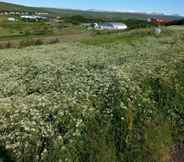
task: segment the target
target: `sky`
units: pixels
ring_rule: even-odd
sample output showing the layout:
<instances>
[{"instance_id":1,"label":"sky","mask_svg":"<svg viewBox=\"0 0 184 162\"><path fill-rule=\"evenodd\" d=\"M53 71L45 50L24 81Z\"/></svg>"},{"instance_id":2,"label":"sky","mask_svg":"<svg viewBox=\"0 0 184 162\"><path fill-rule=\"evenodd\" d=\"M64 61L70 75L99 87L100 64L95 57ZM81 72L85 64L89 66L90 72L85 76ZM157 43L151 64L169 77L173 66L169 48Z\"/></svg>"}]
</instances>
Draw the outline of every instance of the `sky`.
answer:
<instances>
[{"instance_id":1,"label":"sky","mask_svg":"<svg viewBox=\"0 0 184 162\"><path fill-rule=\"evenodd\" d=\"M2 0L3 2L7 2L20 4L32 6L43 7L67 8L78 9L94 9L101 10L120 11L130 11L135 12L133 11L142 12L156 13L175 14L184 15L184 0Z\"/></svg>"}]
</instances>

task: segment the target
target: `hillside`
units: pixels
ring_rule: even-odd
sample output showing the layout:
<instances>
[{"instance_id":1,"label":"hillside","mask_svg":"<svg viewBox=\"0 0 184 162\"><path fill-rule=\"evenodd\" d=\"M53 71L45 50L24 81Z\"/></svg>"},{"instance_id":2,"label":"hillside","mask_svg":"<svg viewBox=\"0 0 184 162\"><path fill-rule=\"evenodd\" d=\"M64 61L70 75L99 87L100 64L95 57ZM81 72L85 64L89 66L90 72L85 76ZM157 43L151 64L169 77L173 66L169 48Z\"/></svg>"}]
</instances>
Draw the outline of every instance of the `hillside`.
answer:
<instances>
[{"instance_id":1,"label":"hillside","mask_svg":"<svg viewBox=\"0 0 184 162\"><path fill-rule=\"evenodd\" d=\"M0 2L0 10L18 10L37 11L41 11L48 12L52 15L68 16L77 15L82 15L88 17L99 18L116 19L142 19L144 20L150 17L154 17L172 19L178 19L182 18L179 16L165 15L161 15L155 14L157 15L152 14L140 13L116 12L99 11L95 11L85 10L87 11L81 10L61 9L53 8L44 8L30 7L14 4L2 2Z\"/></svg>"},{"instance_id":2,"label":"hillside","mask_svg":"<svg viewBox=\"0 0 184 162\"><path fill-rule=\"evenodd\" d=\"M0 11L3 10L8 10L13 11L11 10L15 11L13 10L18 11L26 11L24 10L31 11L36 11L37 9L38 8L34 8L21 5L9 3L4 2L0 2Z\"/></svg>"},{"instance_id":3,"label":"hillside","mask_svg":"<svg viewBox=\"0 0 184 162\"><path fill-rule=\"evenodd\" d=\"M80 10L61 9L60 9L45 9L48 11L53 11L51 12L63 15L81 15L94 18L99 18L116 19L122 20L125 19L135 19L146 20L148 18L153 17L169 19L170 20L180 19L183 18L179 16L165 15L154 14L138 13L120 12L116 12L98 11Z\"/></svg>"},{"instance_id":4,"label":"hillside","mask_svg":"<svg viewBox=\"0 0 184 162\"><path fill-rule=\"evenodd\" d=\"M0 159L10 162L46 162L50 161L55 162L134 162L146 162L150 161L159 162L168 162L171 158L175 157L175 151L172 155L170 149L174 145L183 141L184 125L183 111L184 99L184 44L183 40L184 30L177 30L176 26L172 31L167 30L159 36L148 33L143 30L138 30L117 34L105 35L101 37L97 36L91 39L80 42L64 43L46 46L32 47L21 49L0 50Z\"/></svg>"}]
</instances>

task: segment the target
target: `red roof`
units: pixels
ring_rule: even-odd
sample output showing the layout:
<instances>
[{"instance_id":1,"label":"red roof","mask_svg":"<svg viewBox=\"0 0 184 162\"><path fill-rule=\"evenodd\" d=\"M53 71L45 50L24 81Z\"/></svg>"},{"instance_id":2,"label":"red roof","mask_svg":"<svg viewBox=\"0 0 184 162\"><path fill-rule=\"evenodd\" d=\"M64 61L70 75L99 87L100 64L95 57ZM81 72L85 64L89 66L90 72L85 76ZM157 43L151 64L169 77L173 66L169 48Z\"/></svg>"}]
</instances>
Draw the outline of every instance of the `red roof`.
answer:
<instances>
[{"instance_id":1,"label":"red roof","mask_svg":"<svg viewBox=\"0 0 184 162\"><path fill-rule=\"evenodd\" d=\"M172 21L170 20L158 18L152 18L151 17L150 22L157 25L166 25L170 23L172 23Z\"/></svg>"}]
</instances>

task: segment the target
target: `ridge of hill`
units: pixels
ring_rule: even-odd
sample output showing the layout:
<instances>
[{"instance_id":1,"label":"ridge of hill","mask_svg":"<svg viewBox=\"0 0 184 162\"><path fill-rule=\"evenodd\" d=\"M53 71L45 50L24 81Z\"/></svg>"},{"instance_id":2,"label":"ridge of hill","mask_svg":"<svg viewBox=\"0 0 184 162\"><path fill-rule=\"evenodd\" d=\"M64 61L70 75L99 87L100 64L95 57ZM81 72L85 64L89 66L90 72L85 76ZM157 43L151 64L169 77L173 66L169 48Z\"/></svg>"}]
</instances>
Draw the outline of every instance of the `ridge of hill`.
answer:
<instances>
[{"instance_id":1,"label":"ridge of hill","mask_svg":"<svg viewBox=\"0 0 184 162\"><path fill-rule=\"evenodd\" d=\"M4 2L0 2L0 11L5 10L16 10L14 11L28 10L30 11L31 9L31 11L36 10L37 10L37 8L25 6L17 4L10 3Z\"/></svg>"},{"instance_id":2,"label":"ridge of hill","mask_svg":"<svg viewBox=\"0 0 184 162\"><path fill-rule=\"evenodd\" d=\"M29 11L34 11L47 12L51 14L52 15L63 16L67 16L80 15L88 17L99 18L118 19L140 19L144 20L151 17L163 18L167 19L174 20L182 19L184 17L175 15L153 14L144 13L122 12L104 11L86 10L68 9L51 8L41 7L33 7L16 4L4 2L0 2L0 11L3 10L13 10L20 11L24 10Z\"/></svg>"}]
</instances>

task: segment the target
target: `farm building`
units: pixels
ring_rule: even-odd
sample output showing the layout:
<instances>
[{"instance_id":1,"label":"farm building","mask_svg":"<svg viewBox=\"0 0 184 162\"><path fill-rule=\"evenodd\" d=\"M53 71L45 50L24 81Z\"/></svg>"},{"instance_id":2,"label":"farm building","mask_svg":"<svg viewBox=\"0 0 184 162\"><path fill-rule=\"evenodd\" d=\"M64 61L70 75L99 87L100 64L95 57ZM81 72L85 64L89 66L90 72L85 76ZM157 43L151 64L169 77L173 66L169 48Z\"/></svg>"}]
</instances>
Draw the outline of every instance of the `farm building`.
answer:
<instances>
[{"instance_id":1,"label":"farm building","mask_svg":"<svg viewBox=\"0 0 184 162\"><path fill-rule=\"evenodd\" d=\"M14 10L16 11L10 10L0 10L0 15L33 15L36 13L34 12L22 11L18 11Z\"/></svg>"},{"instance_id":2,"label":"farm building","mask_svg":"<svg viewBox=\"0 0 184 162\"><path fill-rule=\"evenodd\" d=\"M156 25L168 25L172 23L173 23L173 21L165 19L157 18L149 18L147 21Z\"/></svg>"},{"instance_id":3,"label":"farm building","mask_svg":"<svg viewBox=\"0 0 184 162\"><path fill-rule=\"evenodd\" d=\"M126 24L120 23L114 23L109 22L105 23L94 23L94 27L97 29L106 30L124 30L128 28Z\"/></svg>"},{"instance_id":4,"label":"farm building","mask_svg":"<svg viewBox=\"0 0 184 162\"><path fill-rule=\"evenodd\" d=\"M46 21L48 18L47 17L39 16L25 15L21 16L20 16L22 20L27 21L31 21L29 22L36 21Z\"/></svg>"}]
</instances>

